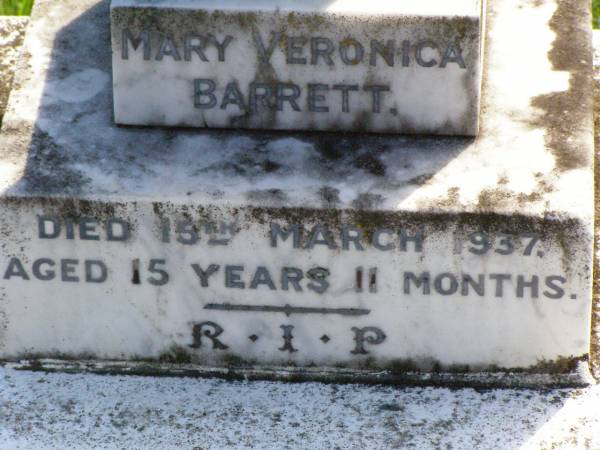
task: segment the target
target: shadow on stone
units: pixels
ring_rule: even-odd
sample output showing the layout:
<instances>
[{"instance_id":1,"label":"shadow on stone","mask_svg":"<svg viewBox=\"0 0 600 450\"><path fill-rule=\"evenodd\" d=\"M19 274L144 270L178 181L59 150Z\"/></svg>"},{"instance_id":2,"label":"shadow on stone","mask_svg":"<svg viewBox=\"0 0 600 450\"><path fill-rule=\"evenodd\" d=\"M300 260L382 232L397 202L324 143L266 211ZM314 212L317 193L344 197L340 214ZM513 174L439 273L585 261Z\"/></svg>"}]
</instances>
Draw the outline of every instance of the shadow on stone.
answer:
<instances>
[{"instance_id":1,"label":"shadow on stone","mask_svg":"<svg viewBox=\"0 0 600 450\"><path fill-rule=\"evenodd\" d=\"M471 138L418 137L296 132L274 132L227 130L169 129L115 126L112 113L111 64L109 2L101 1L63 26L54 38L45 83L43 99L39 109L22 179L11 188L9 193L42 196L52 195L81 197L115 195L170 197L187 194L193 201L201 193L217 198L239 198L265 206L347 208L358 203L369 209L393 209L473 143ZM50 7L51 2L39 4L36 14L50 21L62 20L45 14ZM376 205L362 205L366 195L379 199ZM340 193L334 202L322 192ZM6 128L5 133L21 133L18 129ZM68 11L71 0L57 10Z\"/></svg>"}]
</instances>

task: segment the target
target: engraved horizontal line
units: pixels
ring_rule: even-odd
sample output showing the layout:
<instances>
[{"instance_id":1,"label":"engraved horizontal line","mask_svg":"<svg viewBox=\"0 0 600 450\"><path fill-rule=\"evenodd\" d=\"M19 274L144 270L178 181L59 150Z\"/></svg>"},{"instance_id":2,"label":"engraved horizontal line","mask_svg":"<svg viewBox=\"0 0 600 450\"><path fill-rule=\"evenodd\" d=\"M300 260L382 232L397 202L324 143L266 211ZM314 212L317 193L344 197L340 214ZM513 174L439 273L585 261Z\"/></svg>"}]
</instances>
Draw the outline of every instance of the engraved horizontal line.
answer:
<instances>
[{"instance_id":1,"label":"engraved horizontal line","mask_svg":"<svg viewBox=\"0 0 600 450\"><path fill-rule=\"evenodd\" d=\"M212 303L205 305L204 309L210 310L244 312L280 312L289 316L292 314L335 314L347 316L357 316L368 315L371 311L368 309L350 308L332 308L310 307L302 307L292 306L288 304L284 306L258 305L244 305L225 303Z\"/></svg>"}]
</instances>

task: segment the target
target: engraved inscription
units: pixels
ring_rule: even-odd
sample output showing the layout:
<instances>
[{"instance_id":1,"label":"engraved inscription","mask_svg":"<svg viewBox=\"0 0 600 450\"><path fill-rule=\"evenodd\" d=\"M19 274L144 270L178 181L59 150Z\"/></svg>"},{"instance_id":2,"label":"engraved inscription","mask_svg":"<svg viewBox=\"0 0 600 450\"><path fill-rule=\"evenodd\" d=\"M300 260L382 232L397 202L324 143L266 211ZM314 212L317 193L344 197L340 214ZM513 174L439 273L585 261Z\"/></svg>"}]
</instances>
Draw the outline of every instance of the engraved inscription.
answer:
<instances>
[{"instance_id":1,"label":"engraved inscription","mask_svg":"<svg viewBox=\"0 0 600 450\"><path fill-rule=\"evenodd\" d=\"M385 40L371 39L366 41L350 36L338 41L322 36L303 36L289 35L278 32L271 32L269 36L264 36L256 29L252 34L255 52L262 63L270 64L275 52L281 52L287 65L299 65L354 66L362 64L374 67L381 65L404 67L415 65L427 68L436 67L445 68L452 63L463 69L467 68L459 42L451 40L442 41L430 39L416 41L391 39ZM125 27L121 32L121 59L128 60L131 52L141 52L144 60L188 62L194 58L203 63L216 62L226 62L227 51L230 45L235 45L235 38L230 35L216 36L212 34L203 35L197 34L184 35L179 38L149 29L144 29L137 33Z\"/></svg>"},{"instance_id":2,"label":"engraved inscription","mask_svg":"<svg viewBox=\"0 0 600 450\"><path fill-rule=\"evenodd\" d=\"M405 2L392 2L394 14L380 14L374 9L343 1L325 5L291 2L281 9L276 2L254 2L221 8L216 1L209 5L201 2L164 9L158 4L125 0L123 5L113 5L111 26L115 117L117 123L128 125L155 125L212 128L347 131L474 136L478 134L482 67L483 13L479 0L458 16L436 8L421 16Z\"/></svg>"},{"instance_id":3,"label":"engraved inscription","mask_svg":"<svg viewBox=\"0 0 600 450\"><path fill-rule=\"evenodd\" d=\"M340 67L352 68L366 66L374 70L385 67L406 70L411 67L443 70L453 65L460 70L468 70L460 43L456 40L424 39L419 40L371 39L348 36L338 40L323 36L292 35L280 32L262 33L256 29L252 33L251 42L258 64L270 66L277 60L288 66L312 66L321 69ZM372 114L381 114L384 96L394 94L390 85L382 83L324 83L316 79L307 82L254 80L244 85L240 84L235 76L219 79L212 77L199 77L190 80L194 108L201 110L221 109L250 114L268 111L286 111L318 113L329 113L331 104L336 103L344 114L352 114L352 98L360 98L360 104L369 103ZM125 27L121 32L120 60L127 61L139 53L143 60L166 64L194 62L209 65L227 64L232 62L230 55L242 40L228 34L170 34L147 28L137 31Z\"/></svg>"},{"instance_id":4,"label":"engraved inscription","mask_svg":"<svg viewBox=\"0 0 600 450\"><path fill-rule=\"evenodd\" d=\"M510 269L518 261L547 261L550 247L547 239L534 232L488 232L475 229L457 230L445 245L449 260L461 265L444 263L431 267L419 263L431 252L438 252L439 241L425 225L405 224L395 228L388 225L366 231L359 224L343 223L333 226L323 223L282 223L275 221L261 224L262 231L252 244L259 254L264 251L285 256L285 262L277 264L278 258L252 257L229 251L244 231L235 221L195 219L190 215L172 218L162 215L149 235L154 237L153 252L125 260L123 266L93 253L87 257L48 254L31 258L21 254L7 255L0 267L1 280L6 283L114 284L118 267L124 267L126 281L134 292L159 292L172 286L186 285L186 302L194 304L203 317L191 317L191 348L200 351L222 351L234 349L233 322L243 317L250 319L242 337L246 345L265 346L287 354L302 354L307 351L305 333L314 331L313 345L324 346L332 340L346 346L347 352L355 357L369 356L390 343L390 324L386 321L373 323L373 317L379 317L381 295L409 305L432 300L458 304L466 299L491 302L507 300L540 306L540 302L577 302L581 297L572 286L572 274L558 269L529 273ZM78 240L88 246L131 246L142 230L120 217L81 217L76 219L45 214L37 216L32 232L42 243ZM336 328L311 330L294 321L326 318L338 324L345 333ZM270 323L283 316L293 323L277 325L282 334L277 335L252 321L258 318ZM173 254L160 251L161 247L172 248L189 257L183 265L173 259ZM335 259L352 258L353 265L335 265ZM491 270L486 267L492 261L508 261ZM206 258L209 249L220 249ZM377 255L376 259L365 260L366 255ZM364 265L354 265L364 259Z\"/></svg>"}]
</instances>

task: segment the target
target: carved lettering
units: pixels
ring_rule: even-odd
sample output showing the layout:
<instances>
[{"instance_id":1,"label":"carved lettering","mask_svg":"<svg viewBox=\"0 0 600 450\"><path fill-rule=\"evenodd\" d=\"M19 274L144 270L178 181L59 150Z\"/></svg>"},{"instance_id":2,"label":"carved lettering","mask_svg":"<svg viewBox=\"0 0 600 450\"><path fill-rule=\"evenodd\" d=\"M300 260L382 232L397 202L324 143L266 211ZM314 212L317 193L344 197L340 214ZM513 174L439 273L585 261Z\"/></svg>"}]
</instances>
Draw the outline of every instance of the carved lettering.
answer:
<instances>
[{"instance_id":1,"label":"carved lettering","mask_svg":"<svg viewBox=\"0 0 600 450\"><path fill-rule=\"evenodd\" d=\"M376 327L366 327L362 328L352 327L354 334L355 348L350 352L353 354L358 355L362 355L370 353L365 349L365 344L374 345L378 345L384 342L386 338L385 334L380 328Z\"/></svg>"},{"instance_id":2,"label":"carved lettering","mask_svg":"<svg viewBox=\"0 0 600 450\"><path fill-rule=\"evenodd\" d=\"M281 351L286 351L290 353L297 352L298 350L294 348L292 344L293 338L292 331L295 326L289 325L281 325L280 327L283 331L283 335L284 345L278 349Z\"/></svg>"},{"instance_id":3,"label":"carved lettering","mask_svg":"<svg viewBox=\"0 0 600 450\"><path fill-rule=\"evenodd\" d=\"M212 343L212 349L217 350L225 350L230 348L217 338L225 331L222 327L215 323L210 321L206 321L193 326L192 331L193 343L189 346L192 348L201 348L203 338L209 339Z\"/></svg>"}]
</instances>

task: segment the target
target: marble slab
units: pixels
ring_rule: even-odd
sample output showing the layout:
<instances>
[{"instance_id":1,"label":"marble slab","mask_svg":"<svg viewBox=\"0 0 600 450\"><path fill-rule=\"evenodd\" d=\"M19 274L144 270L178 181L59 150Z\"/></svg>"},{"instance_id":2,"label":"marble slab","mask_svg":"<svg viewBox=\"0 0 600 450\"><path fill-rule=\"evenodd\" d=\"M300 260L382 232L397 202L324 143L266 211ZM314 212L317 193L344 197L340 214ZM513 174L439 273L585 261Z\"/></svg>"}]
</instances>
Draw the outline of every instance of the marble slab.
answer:
<instances>
[{"instance_id":1,"label":"marble slab","mask_svg":"<svg viewBox=\"0 0 600 450\"><path fill-rule=\"evenodd\" d=\"M447 135L474 135L478 134L485 0L464 0L450 3L438 0L418 2L359 2L355 0L269 1L252 2L203 0L113 0L111 8L115 121L119 124L251 129L349 131Z\"/></svg>"},{"instance_id":2,"label":"marble slab","mask_svg":"<svg viewBox=\"0 0 600 450\"><path fill-rule=\"evenodd\" d=\"M0 258L0 359L43 358L185 362L206 368L251 367L278 373L281 367L363 371L389 371L390 377L417 370L428 372L504 371L570 373L588 358L590 339L593 221L593 141L589 9L581 1L569 0L543 2L496 0L489 3L480 135L476 138L156 128L114 125L112 103L109 2L94 0L38 0L0 135L0 230L3 236ZM513 29L526 24L533 38L524 41Z\"/></svg>"}]
</instances>

